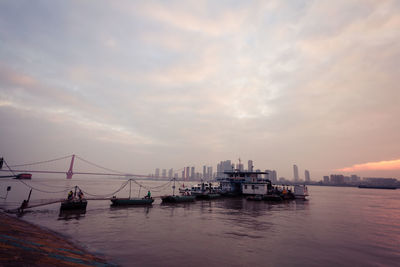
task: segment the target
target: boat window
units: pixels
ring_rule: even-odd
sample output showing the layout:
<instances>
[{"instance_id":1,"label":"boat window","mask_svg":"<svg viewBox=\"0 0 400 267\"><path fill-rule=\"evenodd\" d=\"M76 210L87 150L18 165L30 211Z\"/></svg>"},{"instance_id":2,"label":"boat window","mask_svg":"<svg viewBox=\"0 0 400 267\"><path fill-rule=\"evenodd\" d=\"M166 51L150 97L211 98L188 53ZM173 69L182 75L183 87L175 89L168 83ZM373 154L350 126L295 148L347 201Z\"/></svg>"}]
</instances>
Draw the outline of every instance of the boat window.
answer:
<instances>
[{"instance_id":1,"label":"boat window","mask_svg":"<svg viewBox=\"0 0 400 267\"><path fill-rule=\"evenodd\" d=\"M245 189L247 189L247 185L245 185Z\"/></svg>"}]
</instances>

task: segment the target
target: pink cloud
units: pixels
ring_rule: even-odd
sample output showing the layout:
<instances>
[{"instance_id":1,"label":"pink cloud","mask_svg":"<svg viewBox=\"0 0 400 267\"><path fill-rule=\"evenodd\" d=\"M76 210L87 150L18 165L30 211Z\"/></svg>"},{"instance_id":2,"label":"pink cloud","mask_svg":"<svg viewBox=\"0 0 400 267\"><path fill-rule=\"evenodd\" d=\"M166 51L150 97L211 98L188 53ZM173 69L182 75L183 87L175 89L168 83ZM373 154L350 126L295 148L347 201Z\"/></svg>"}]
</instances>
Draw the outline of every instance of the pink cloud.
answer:
<instances>
[{"instance_id":1,"label":"pink cloud","mask_svg":"<svg viewBox=\"0 0 400 267\"><path fill-rule=\"evenodd\" d=\"M360 164L356 164L350 167L339 169L336 171L351 172L357 171L378 170L400 170L400 159L396 159L396 160L383 161L375 162L371 162Z\"/></svg>"}]
</instances>

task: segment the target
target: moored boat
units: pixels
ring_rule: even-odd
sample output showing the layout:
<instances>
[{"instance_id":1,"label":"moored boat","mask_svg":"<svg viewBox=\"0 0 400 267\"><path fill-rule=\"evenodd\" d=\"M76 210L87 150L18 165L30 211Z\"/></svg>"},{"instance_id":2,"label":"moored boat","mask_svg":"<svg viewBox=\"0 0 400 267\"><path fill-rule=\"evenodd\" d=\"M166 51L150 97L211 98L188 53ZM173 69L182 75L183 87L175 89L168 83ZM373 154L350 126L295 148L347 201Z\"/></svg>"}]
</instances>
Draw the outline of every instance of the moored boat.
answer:
<instances>
[{"instance_id":1,"label":"moored boat","mask_svg":"<svg viewBox=\"0 0 400 267\"><path fill-rule=\"evenodd\" d=\"M307 186L303 185L294 185L294 195L295 199L306 199L306 198L309 194L308 195L308 190Z\"/></svg>"},{"instance_id":2,"label":"moored boat","mask_svg":"<svg viewBox=\"0 0 400 267\"><path fill-rule=\"evenodd\" d=\"M17 174L14 179L30 179L32 178L32 174L30 173L19 173L21 174Z\"/></svg>"},{"instance_id":3,"label":"moored boat","mask_svg":"<svg viewBox=\"0 0 400 267\"><path fill-rule=\"evenodd\" d=\"M222 195L218 193L210 193L206 192L201 194L197 194L194 196L198 199L200 199L207 200L220 198Z\"/></svg>"},{"instance_id":4,"label":"moored boat","mask_svg":"<svg viewBox=\"0 0 400 267\"><path fill-rule=\"evenodd\" d=\"M131 182L132 180L130 178L129 183L129 197L127 198L118 198L115 196L114 196L110 199L112 203L111 205L114 206L119 206L138 205L151 205L154 201L154 200L151 196L150 190L145 197L141 198L132 198L131 195ZM140 193L140 188L139 190L139 195Z\"/></svg>"},{"instance_id":5,"label":"moored boat","mask_svg":"<svg viewBox=\"0 0 400 267\"><path fill-rule=\"evenodd\" d=\"M213 186L211 182L209 183L202 182L202 183L192 187L191 190L191 194L195 196L196 196L197 199L205 199L207 200L219 198L221 197L221 190L220 186Z\"/></svg>"},{"instance_id":6,"label":"moored boat","mask_svg":"<svg viewBox=\"0 0 400 267\"><path fill-rule=\"evenodd\" d=\"M60 211L61 210L86 210L87 204L87 200L83 200L85 199L81 200L66 200L61 203Z\"/></svg>"},{"instance_id":7,"label":"moored boat","mask_svg":"<svg viewBox=\"0 0 400 267\"><path fill-rule=\"evenodd\" d=\"M263 200L268 201L281 201L283 200L281 196L277 194L268 194L263 196Z\"/></svg>"},{"instance_id":8,"label":"moored boat","mask_svg":"<svg viewBox=\"0 0 400 267\"><path fill-rule=\"evenodd\" d=\"M246 200L253 201L261 201L263 200L263 196L261 195L253 195L255 196L250 196L246 198Z\"/></svg>"},{"instance_id":9,"label":"moored boat","mask_svg":"<svg viewBox=\"0 0 400 267\"><path fill-rule=\"evenodd\" d=\"M62 202L61 201L60 211L65 210L86 210L87 205L87 201L88 200L84 199L82 191L79 189L78 195L77 192L78 186L75 186L75 190L73 194L72 189L68 194L68 195L67 199Z\"/></svg>"},{"instance_id":10,"label":"moored boat","mask_svg":"<svg viewBox=\"0 0 400 267\"><path fill-rule=\"evenodd\" d=\"M177 203L190 202L194 202L196 198L195 196L191 195L179 195L181 196L175 195L167 195L169 196L165 196L161 197L163 203Z\"/></svg>"},{"instance_id":11,"label":"moored boat","mask_svg":"<svg viewBox=\"0 0 400 267\"><path fill-rule=\"evenodd\" d=\"M378 185L359 185L358 188L374 189L389 189L394 190L398 188L396 186L392 186Z\"/></svg>"},{"instance_id":12,"label":"moored boat","mask_svg":"<svg viewBox=\"0 0 400 267\"><path fill-rule=\"evenodd\" d=\"M113 206L128 205L151 205L154 201L154 199L152 198L118 198L114 197L110 199L112 203Z\"/></svg>"},{"instance_id":13,"label":"moored boat","mask_svg":"<svg viewBox=\"0 0 400 267\"><path fill-rule=\"evenodd\" d=\"M169 195L163 196L161 197L162 201L162 203L177 203L190 202L194 202L196 198L194 195L192 195L190 191L186 190L185 189L182 193L181 191L181 195L175 195L175 180L174 178L174 183L172 187L173 191L173 195Z\"/></svg>"}]
</instances>

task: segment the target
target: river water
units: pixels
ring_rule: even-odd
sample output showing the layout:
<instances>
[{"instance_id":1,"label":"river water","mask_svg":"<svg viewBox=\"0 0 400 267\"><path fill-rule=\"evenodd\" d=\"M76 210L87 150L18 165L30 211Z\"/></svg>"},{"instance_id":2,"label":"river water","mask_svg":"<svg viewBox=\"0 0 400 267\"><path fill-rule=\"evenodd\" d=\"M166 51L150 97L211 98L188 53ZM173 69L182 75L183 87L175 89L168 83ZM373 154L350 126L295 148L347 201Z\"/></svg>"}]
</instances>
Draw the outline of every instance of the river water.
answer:
<instances>
[{"instance_id":1,"label":"river water","mask_svg":"<svg viewBox=\"0 0 400 267\"><path fill-rule=\"evenodd\" d=\"M72 214L59 216L60 203L35 208L25 213L22 218L30 222L52 229L77 241L90 251L103 254L112 263L123 266L268 266L399 266L400 258L400 190L363 189L344 187L327 187L309 186L309 201L295 201L280 203L255 202L240 198L229 198L191 203L170 205L162 205L160 199L156 199L151 207L112 208L107 200L88 201L86 214ZM31 199L32 203L45 199L65 197L66 193L48 193L60 191L78 184L88 194L104 195L116 191L126 180L111 178L83 178L70 180L45 178L35 178L25 183L38 189L33 191ZM6 201L0 200L4 209L18 206L28 195L29 189L19 181L8 179L0 181L0 195L4 198L6 186L13 186ZM158 196L172 193L171 185L163 181L138 181L143 187L132 183L132 196L146 195L146 188L152 188L152 196ZM125 198L129 193L129 185L116 195Z\"/></svg>"}]
</instances>

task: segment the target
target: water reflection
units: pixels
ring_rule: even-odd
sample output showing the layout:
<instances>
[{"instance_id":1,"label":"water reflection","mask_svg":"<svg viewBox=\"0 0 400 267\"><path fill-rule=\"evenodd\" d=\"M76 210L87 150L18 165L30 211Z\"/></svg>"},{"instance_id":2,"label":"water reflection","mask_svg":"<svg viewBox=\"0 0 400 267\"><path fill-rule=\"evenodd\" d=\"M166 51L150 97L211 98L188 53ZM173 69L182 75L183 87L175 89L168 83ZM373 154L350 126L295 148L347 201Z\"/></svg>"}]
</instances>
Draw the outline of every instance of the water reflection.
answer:
<instances>
[{"instance_id":1,"label":"water reflection","mask_svg":"<svg viewBox=\"0 0 400 267\"><path fill-rule=\"evenodd\" d=\"M67 220L65 221L71 220L73 219L78 220L84 217L86 213L86 210L84 209L80 209L76 210L60 210L60 211L59 215L58 220Z\"/></svg>"}]
</instances>

